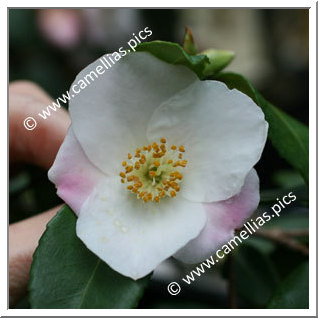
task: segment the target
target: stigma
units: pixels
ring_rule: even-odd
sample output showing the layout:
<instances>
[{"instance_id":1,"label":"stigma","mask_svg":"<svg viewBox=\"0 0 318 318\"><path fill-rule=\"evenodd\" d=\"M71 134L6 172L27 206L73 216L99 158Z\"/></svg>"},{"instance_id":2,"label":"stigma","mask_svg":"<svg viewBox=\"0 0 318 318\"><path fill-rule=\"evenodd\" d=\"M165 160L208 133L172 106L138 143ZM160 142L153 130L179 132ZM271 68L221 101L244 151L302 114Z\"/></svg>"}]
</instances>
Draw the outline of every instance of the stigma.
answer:
<instances>
[{"instance_id":1,"label":"stigma","mask_svg":"<svg viewBox=\"0 0 318 318\"><path fill-rule=\"evenodd\" d=\"M122 162L123 171L120 172L121 182L126 185L126 189L136 195L136 198L144 201L142 202L154 202L158 203L164 198L168 197L172 198L175 197L180 190L180 184L183 178L182 170L186 167L188 161L183 158L185 151L184 145L177 146L175 145L167 146L167 142L165 138L161 138L159 143L154 142L153 144L145 145L135 150L135 153L128 153L127 159Z\"/></svg>"}]
</instances>

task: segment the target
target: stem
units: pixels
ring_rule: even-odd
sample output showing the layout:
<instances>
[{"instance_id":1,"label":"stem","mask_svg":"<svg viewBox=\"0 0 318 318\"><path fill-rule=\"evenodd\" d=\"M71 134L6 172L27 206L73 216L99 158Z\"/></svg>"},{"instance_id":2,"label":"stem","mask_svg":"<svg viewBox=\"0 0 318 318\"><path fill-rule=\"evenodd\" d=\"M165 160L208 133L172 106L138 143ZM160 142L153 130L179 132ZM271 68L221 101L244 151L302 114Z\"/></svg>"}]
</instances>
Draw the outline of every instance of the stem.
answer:
<instances>
[{"instance_id":1,"label":"stem","mask_svg":"<svg viewBox=\"0 0 318 318\"><path fill-rule=\"evenodd\" d=\"M309 230L307 229L297 229L293 230L286 230L282 231L284 235L289 236L300 237L305 236L309 236Z\"/></svg>"},{"instance_id":2,"label":"stem","mask_svg":"<svg viewBox=\"0 0 318 318\"><path fill-rule=\"evenodd\" d=\"M256 236L268 239L278 243L301 253L306 256L310 255L309 254L309 250L306 246L301 244L289 236L304 236L308 235L308 231L301 230L297 230L283 231L279 229L276 229L270 230L261 229L254 233L255 237Z\"/></svg>"}]
</instances>

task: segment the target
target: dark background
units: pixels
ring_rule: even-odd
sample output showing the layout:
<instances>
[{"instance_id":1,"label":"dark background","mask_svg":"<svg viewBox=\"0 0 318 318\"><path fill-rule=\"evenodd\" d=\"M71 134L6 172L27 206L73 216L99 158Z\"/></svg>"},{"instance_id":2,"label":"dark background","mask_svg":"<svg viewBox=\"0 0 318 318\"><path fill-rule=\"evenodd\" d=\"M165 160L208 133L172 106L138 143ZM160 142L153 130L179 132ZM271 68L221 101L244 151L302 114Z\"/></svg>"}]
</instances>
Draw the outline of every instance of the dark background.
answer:
<instances>
[{"instance_id":1,"label":"dark background","mask_svg":"<svg viewBox=\"0 0 318 318\"><path fill-rule=\"evenodd\" d=\"M228 49L236 52L236 58L227 69L244 74L268 100L281 109L308 125L309 108L308 37L308 10L210 9L184 9L180 10L138 9L9 9L9 80L27 79L35 82L45 89L52 97L57 98L68 89L79 71L100 56L126 45L132 34L148 26L154 34L146 40L164 40L182 43L185 25L190 27L200 51L209 48ZM141 303L141 307L172 308L224 308L228 306L225 284L220 273L227 271L225 265L207 275L205 279L199 280L179 297L173 297L162 291L163 282L174 276L172 271L183 272L185 268L171 261L166 273L164 267L153 280L146 298ZM47 172L37 167L26 165L10 166L10 202L10 223L49 209L61 202L55 193L55 187L47 180ZM262 157L256 168L260 176L262 195L266 197L274 191L294 188L306 193L301 177L282 159L268 141ZM293 265L282 270L282 256L276 266L282 278L303 258L298 255L290 255L284 250L273 250L270 255L274 263L278 253L287 253L286 260L292 257ZM289 214L297 216L295 222L307 222L308 209L302 206ZM261 306L260 302L242 297L242 307L254 308Z\"/></svg>"}]
</instances>

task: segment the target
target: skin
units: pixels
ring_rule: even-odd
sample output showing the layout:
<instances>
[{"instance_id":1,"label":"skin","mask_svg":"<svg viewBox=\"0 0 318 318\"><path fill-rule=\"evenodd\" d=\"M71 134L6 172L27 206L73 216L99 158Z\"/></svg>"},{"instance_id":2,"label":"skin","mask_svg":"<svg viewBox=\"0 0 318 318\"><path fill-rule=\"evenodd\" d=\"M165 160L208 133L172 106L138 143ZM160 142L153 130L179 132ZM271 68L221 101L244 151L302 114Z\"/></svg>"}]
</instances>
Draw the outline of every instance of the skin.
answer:
<instances>
[{"instance_id":1,"label":"skin","mask_svg":"<svg viewBox=\"0 0 318 318\"><path fill-rule=\"evenodd\" d=\"M46 106L51 104L52 100L41 88L32 82L24 81L19 81L9 84L9 159L10 165L18 163L30 163L39 166L48 170L53 163L58 150L65 136L70 123L70 119L67 112L61 108L46 120L38 120L38 125L33 131L29 131L24 128L23 123L24 119L29 116L33 116L37 118L36 114L43 110ZM32 257L41 236L45 229L47 223L56 213L60 207L55 208L32 217L10 225L9 228L9 303L11 308L26 292L29 278L29 272L32 261Z\"/></svg>"}]
</instances>

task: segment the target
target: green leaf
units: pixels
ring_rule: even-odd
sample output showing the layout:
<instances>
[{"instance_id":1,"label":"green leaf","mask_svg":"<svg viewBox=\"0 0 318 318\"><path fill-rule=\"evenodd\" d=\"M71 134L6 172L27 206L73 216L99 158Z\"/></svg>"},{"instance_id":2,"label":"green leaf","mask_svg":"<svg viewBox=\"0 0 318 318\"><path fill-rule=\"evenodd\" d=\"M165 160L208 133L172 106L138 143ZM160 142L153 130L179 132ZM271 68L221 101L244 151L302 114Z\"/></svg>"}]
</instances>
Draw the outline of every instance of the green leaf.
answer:
<instances>
[{"instance_id":1,"label":"green leaf","mask_svg":"<svg viewBox=\"0 0 318 318\"><path fill-rule=\"evenodd\" d=\"M223 50L211 49L209 49L202 52L201 53L201 54L206 55L209 59L210 63L205 65L205 68L203 72L204 76L209 76L217 73L230 64L230 63L233 59L235 57L235 53L233 51Z\"/></svg>"},{"instance_id":2,"label":"green leaf","mask_svg":"<svg viewBox=\"0 0 318 318\"><path fill-rule=\"evenodd\" d=\"M196 73L198 77L202 79L204 77L203 72L207 63L209 63L209 59L204 55L189 55L179 44L170 42L160 41L153 41L151 42L146 42L142 43L137 46L136 51L145 51L150 53L159 59L171 64L179 65L183 65L187 67Z\"/></svg>"},{"instance_id":3,"label":"green leaf","mask_svg":"<svg viewBox=\"0 0 318 318\"><path fill-rule=\"evenodd\" d=\"M299 186L295 186L288 188L267 189L260 192L261 198L261 203L266 203L268 204L273 203L277 203L277 198L281 198L290 192L294 192L293 193L297 198L296 203L299 205L303 205L308 206L309 199L308 186L304 184L304 185Z\"/></svg>"},{"instance_id":4,"label":"green leaf","mask_svg":"<svg viewBox=\"0 0 318 318\"><path fill-rule=\"evenodd\" d=\"M236 286L239 296L243 298L251 304L258 308L263 308L268 302L278 283L278 275L272 263L267 255L251 245L246 245L240 247L234 255L234 263L236 282Z\"/></svg>"},{"instance_id":5,"label":"green leaf","mask_svg":"<svg viewBox=\"0 0 318 318\"><path fill-rule=\"evenodd\" d=\"M246 78L239 74L231 73L221 73L214 77L214 79L224 82L229 88L235 88L250 96L262 109L269 124L269 137L273 145L281 156L290 164L299 171L307 184L309 181L309 132L308 127L277 108L262 97L259 93Z\"/></svg>"},{"instance_id":6,"label":"green leaf","mask_svg":"<svg viewBox=\"0 0 318 318\"><path fill-rule=\"evenodd\" d=\"M269 303L267 308L276 309L309 309L309 265L307 261L295 269L278 287L275 293Z\"/></svg>"},{"instance_id":7,"label":"green leaf","mask_svg":"<svg viewBox=\"0 0 318 318\"><path fill-rule=\"evenodd\" d=\"M137 281L125 277L114 271L94 254L88 250L82 242L76 235L75 227L76 223L76 217L72 211L65 205L48 224L45 232L42 236L33 258L33 262L31 267L29 288L30 292L30 302L32 308L132 308L136 306L143 293L149 279L149 276Z\"/></svg>"},{"instance_id":8,"label":"green leaf","mask_svg":"<svg viewBox=\"0 0 318 318\"><path fill-rule=\"evenodd\" d=\"M258 307L263 307L268 301L278 283L278 275L272 263L267 255L259 250L250 246L245 246L240 249L238 254L235 255L236 267L236 273L238 293L244 298Z\"/></svg>"},{"instance_id":9,"label":"green leaf","mask_svg":"<svg viewBox=\"0 0 318 318\"><path fill-rule=\"evenodd\" d=\"M292 188L297 187L304 186L304 181L300 174L297 171L289 169L289 170L283 169L285 170L279 170L275 172L274 173L272 177L273 182L277 187L282 188Z\"/></svg>"},{"instance_id":10,"label":"green leaf","mask_svg":"<svg viewBox=\"0 0 318 318\"><path fill-rule=\"evenodd\" d=\"M283 216L284 211L282 211L282 215L278 218L276 217L271 219L270 222L265 223L263 227L267 229L276 228L282 229L283 230L308 229L309 227L309 214L307 213L292 213L284 215Z\"/></svg>"}]
</instances>

